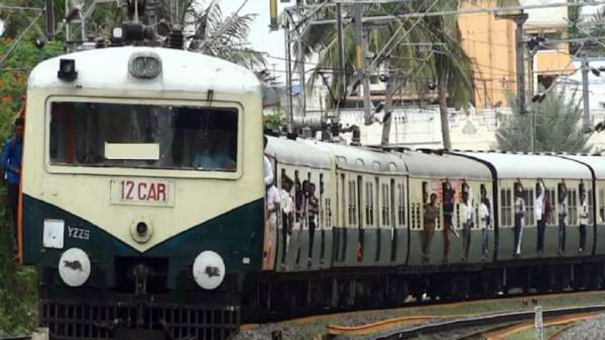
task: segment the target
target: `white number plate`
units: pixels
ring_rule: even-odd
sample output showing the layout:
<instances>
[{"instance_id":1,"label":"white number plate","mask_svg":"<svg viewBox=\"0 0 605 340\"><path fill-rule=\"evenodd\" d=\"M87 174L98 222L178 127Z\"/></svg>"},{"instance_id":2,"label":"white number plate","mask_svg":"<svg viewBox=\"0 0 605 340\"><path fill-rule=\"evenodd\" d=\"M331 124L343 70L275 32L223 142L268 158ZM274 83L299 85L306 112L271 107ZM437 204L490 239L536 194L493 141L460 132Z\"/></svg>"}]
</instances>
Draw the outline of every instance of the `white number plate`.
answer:
<instances>
[{"instance_id":1,"label":"white number plate","mask_svg":"<svg viewBox=\"0 0 605 340\"><path fill-rule=\"evenodd\" d=\"M174 182L157 179L136 178L119 178L110 180L110 188L111 204L126 205L161 206L174 206L175 195Z\"/></svg>"}]
</instances>

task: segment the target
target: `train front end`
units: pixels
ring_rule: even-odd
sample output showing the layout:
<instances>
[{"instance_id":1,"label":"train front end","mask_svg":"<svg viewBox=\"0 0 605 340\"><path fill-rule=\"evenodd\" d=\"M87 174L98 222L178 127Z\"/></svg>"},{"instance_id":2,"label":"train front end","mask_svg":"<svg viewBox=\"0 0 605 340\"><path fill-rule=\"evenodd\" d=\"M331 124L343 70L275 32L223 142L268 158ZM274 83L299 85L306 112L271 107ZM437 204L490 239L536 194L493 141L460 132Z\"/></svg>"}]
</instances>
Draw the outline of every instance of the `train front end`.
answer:
<instances>
[{"instance_id":1,"label":"train front end","mask_svg":"<svg viewBox=\"0 0 605 340\"><path fill-rule=\"evenodd\" d=\"M261 263L263 211L261 98L259 83L251 72L224 61L180 50L139 47L116 47L75 53L46 61L36 67L29 79L22 180L20 246L23 263L37 266L40 286L40 323L49 328L53 339L223 339L238 329L240 321L240 298L245 278L258 272Z\"/></svg>"}]
</instances>

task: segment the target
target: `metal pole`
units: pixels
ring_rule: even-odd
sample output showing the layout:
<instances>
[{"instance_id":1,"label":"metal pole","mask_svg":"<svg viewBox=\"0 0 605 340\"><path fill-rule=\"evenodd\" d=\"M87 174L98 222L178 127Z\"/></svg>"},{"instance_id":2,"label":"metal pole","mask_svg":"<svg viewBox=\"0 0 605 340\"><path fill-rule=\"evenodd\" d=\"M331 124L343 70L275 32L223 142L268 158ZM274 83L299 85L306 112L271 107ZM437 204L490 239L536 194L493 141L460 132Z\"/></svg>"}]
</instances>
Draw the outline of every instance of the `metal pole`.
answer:
<instances>
[{"instance_id":1,"label":"metal pole","mask_svg":"<svg viewBox=\"0 0 605 340\"><path fill-rule=\"evenodd\" d=\"M288 110L288 132L292 133L294 128L293 105L292 94L291 57L290 27L288 18L284 15L285 25L284 23L285 47L285 54L286 86L287 90Z\"/></svg>"},{"instance_id":2,"label":"metal pole","mask_svg":"<svg viewBox=\"0 0 605 340\"><path fill-rule=\"evenodd\" d=\"M305 79L305 69L303 44L302 40L302 36L299 35L297 40L298 50L297 60L299 73L299 80L300 92L299 96L300 104L300 112L302 117L306 117L306 102Z\"/></svg>"},{"instance_id":3,"label":"metal pole","mask_svg":"<svg viewBox=\"0 0 605 340\"><path fill-rule=\"evenodd\" d=\"M588 60L585 55L582 60L582 73L583 95L583 112L584 110L583 119L584 131L590 131L590 118L589 95L589 78L588 80L589 72L589 64Z\"/></svg>"},{"instance_id":4,"label":"metal pole","mask_svg":"<svg viewBox=\"0 0 605 340\"><path fill-rule=\"evenodd\" d=\"M50 41L54 40L55 30L55 25L54 10L53 1L51 0L46 0L46 29L47 39Z\"/></svg>"},{"instance_id":5,"label":"metal pole","mask_svg":"<svg viewBox=\"0 0 605 340\"><path fill-rule=\"evenodd\" d=\"M364 113L365 123L369 124L371 117L371 105L369 81L368 72L366 68L366 62L365 57L366 47L363 29L363 4L355 4L355 18L356 40L356 58L358 74L362 79L363 83L364 101Z\"/></svg>"},{"instance_id":6,"label":"metal pole","mask_svg":"<svg viewBox=\"0 0 605 340\"><path fill-rule=\"evenodd\" d=\"M339 74L338 76L340 84L339 85L339 93L337 105L336 110L337 115L336 118L336 122L340 122L340 115L342 102L346 97L346 89L345 60L344 52L343 31L342 8L342 4L337 4L337 33L339 56Z\"/></svg>"},{"instance_id":7,"label":"metal pole","mask_svg":"<svg viewBox=\"0 0 605 340\"><path fill-rule=\"evenodd\" d=\"M521 114L525 113L526 101L525 77L524 54L523 29L523 24L528 18L527 14L516 16L513 20L515 21L516 25L515 37L516 41L516 57L517 79L517 93L518 99L519 113ZM533 133L533 126L532 128L532 135Z\"/></svg>"}]
</instances>

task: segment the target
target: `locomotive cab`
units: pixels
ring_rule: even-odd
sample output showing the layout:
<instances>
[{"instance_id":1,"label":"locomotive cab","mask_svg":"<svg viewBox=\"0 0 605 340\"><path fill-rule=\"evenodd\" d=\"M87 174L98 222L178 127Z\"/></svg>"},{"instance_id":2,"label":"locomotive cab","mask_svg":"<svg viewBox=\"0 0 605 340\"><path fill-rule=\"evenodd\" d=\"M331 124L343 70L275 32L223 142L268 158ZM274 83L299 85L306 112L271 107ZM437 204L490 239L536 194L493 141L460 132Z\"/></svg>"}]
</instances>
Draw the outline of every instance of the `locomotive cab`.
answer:
<instances>
[{"instance_id":1,"label":"locomotive cab","mask_svg":"<svg viewBox=\"0 0 605 340\"><path fill-rule=\"evenodd\" d=\"M228 62L185 51L143 47L116 47L75 53L46 61L37 66L30 76L22 182L22 220L20 245L23 263L37 266L40 285L40 320L56 339L114 338L123 336L152 338L156 334L167 334L171 337L222 338L235 331L239 325L239 300L244 278L260 269L263 219L262 144L260 85L252 73Z\"/></svg>"}]
</instances>

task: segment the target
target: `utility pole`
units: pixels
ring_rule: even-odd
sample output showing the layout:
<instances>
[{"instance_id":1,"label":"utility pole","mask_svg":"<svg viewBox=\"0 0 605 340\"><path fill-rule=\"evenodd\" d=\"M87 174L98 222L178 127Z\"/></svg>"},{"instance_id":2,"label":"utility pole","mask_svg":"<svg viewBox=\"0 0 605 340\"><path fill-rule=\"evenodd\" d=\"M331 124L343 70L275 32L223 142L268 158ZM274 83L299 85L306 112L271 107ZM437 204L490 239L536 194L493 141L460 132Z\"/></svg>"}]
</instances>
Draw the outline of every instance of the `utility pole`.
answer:
<instances>
[{"instance_id":1,"label":"utility pole","mask_svg":"<svg viewBox=\"0 0 605 340\"><path fill-rule=\"evenodd\" d=\"M526 99L525 76L525 67L524 63L525 55L525 43L523 40L523 25L528 18L528 15L521 10L510 13L496 13L496 19L509 19L515 22L516 26L515 34L516 48L516 52L517 98L519 114L526 114ZM534 133L535 135L534 113L532 109L530 120L530 145L529 150L533 152L535 149Z\"/></svg>"},{"instance_id":2,"label":"utility pole","mask_svg":"<svg viewBox=\"0 0 605 340\"><path fill-rule=\"evenodd\" d=\"M369 124L371 119L371 108L370 87L367 67L365 58L366 52L366 48L365 37L363 29L363 4L359 4L355 3L355 18L356 40L356 59L358 74L358 78L361 77L363 83L364 101L364 119L366 124Z\"/></svg>"},{"instance_id":3,"label":"utility pole","mask_svg":"<svg viewBox=\"0 0 605 340\"><path fill-rule=\"evenodd\" d=\"M54 40L55 30L55 25L54 10L53 1L51 0L46 0L46 31L47 39L50 41Z\"/></svg>"},{"instance_id":4,"label":"utility pole","mask_svg":"<svg viewBox=\"0 0 605 340\"><path fill-rule=\"evenodd\" d=\"M584 131L589 132L591 126L590 122L591 116L590 118L589 95L589 78L588 80L589 72L589 64L588 60L585 55L582 60L582 74L583 96L583 123Z\"/></svg>"},{"instance_id":5,"label":"utility pole","mask_svg":"<svg viewBox=\"0 0 605 340\"><path fill-rule=\"evenodd\" d=\"M294 128L293 108L292 91L292 77L291 56L290 25L288 17L284 17L285 25L284 23L285 49L285 59L286 81L287 94L288 106L288 132L293 134Z\"/></svg>"},{"instance_id":6,"label":"utility pole","mask_svg":"<svg viewBox=\"0 0 605 340\"><path fill-rule=\"evenodd\" d=\"M336 123L340 122L340 116L342 101L345 100L347 88L346 84L345 63L344 48L343 35L343 31L342 8L342 4L338 2L337 7L337 34L339 57L338 55L339 65L339 72L338 76L339 82L339 93L337 105L336 110Z\"/></svg>"},{"instance_id":7,"label":"utility pole","mask_svg":"<svg viewBox=\"0 0 605 340\"><path fill-rule=\"evenodd\" d=\"M297 39L298 51L297 60L299 75L299 84L300 88L299 101L300 117L306 117L306 91L305 86L306 88L305 81L305 63L303 43L303 37L299 34Z\"/></svg>"}]
</instances>

